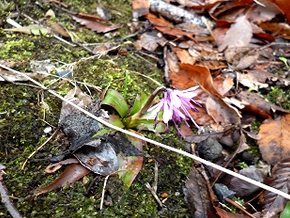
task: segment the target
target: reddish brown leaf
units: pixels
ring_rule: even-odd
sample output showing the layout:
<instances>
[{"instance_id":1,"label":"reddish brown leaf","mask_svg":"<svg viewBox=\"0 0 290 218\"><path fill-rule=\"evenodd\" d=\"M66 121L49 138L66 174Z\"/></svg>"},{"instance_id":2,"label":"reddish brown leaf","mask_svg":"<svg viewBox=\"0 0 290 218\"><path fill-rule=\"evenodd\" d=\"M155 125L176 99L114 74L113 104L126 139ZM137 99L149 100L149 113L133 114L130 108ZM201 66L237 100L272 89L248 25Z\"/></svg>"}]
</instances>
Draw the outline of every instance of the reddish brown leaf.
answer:
<instances>
[{"instance_id":1,"label":"reddish brown leaf","mask_svg":"<svg viewBox=\"0 0 290 218\"><path fill-rule=\"evenodd\" d=\"M223 98L223 97L215 88L213 84L213 82L210 71L207 67L195 65L195 66L188 64L180 64L180 69L178 73L171 73L169 76L172 82L172 84L175 88L183 90L189 88L193 86L198 85L202 86L204 90L213 95Z\"/></svg>"},{"instance_id":2,"label":"reddish brown leaf","mask_svg":"<svg viewBox=\"0 0 290 218\"><path fill-rule=\"evenodd\" d=\"M286 17L289 23L290 21L290 4L289 0L274 0L274 3L282 10Z\"/></svg>"},{"instance_id":3,"label":"reddish brown leaf","mask_svg":"<svg viewBox=\"0 0 290 218\"><path fill-rule=\"evenodd\" d=\"M232 103L236 105L238 107L243 110L254 114L266 119L271 119L274 112L287 113L289 112L287 111L282 108L268 102L262 97L256 93L252 93L244 91L241 91L236 97L236 99L232 99Z\"/></svg>"},{"instance_id":4,"label":"reddish brown leaf","mask_svg":"<svg viewBox=\"0 0 290 218\"><path fill-rule=\"evenodd\" d=\"M159 18L155 15L151 13L148 14L144 17L149 20L149 22L153 24L154 25L156 29L165 34L166 34L177 37L186 36L191 39L194 40L193 35L193 33L188 32L178 29L174 29L173 25L169 22L163 19Z\"/></svg>"},{"instance_id":5,"label":"reddish brown leaf","mask_svg":"<svg viewBox=\"0 0 290 218\"><path fill-rule=\"evenodd\" d=\"M263 124L260 127L259 134L261 138L258 142L260 151L264 160L269 164L273 165L282 160L289 158L290 154L290 146L289 142L290 134L290 113L282 116L276 120L265 120Z\"/></svg>"},{"instance_id":6,"label":"reddish brown leaf","mask_svg":"<svg viewBox=\"0 0 290 218\"><path fill-rule=\"evenodd\" d=\"M108 26L102 23L90 20L91 19L82 18L73 16L73 19L80 23L80 24L85 25L85 26L93 31L96 31L98 33L106 33L120 28L120 26L116 25L114 25Z\"/></svg>"},{"instance_id":7,"label":"reddish brown leaf","mask_svg":"<svg viewBox=\"0 0 290 218\"><path fill-rule=\"evenodd\" d=\"M242 214L236 214L229 212L217 207L215 207L216 210L218 215L222 218L249 218L249 216Z\"/></svg>"},{"instance_id":8,"label":"reddish brown leaf","mask_svg":"<svg viewBox=\"0 0 290 218\"><path fill-rule=\"evenodd\" d=\"M165 27L173 27L173 25L169 22L164 19L159 18L155 15L151 13L148 14L144 17L149 20L149 22L156 26Z\"/></svg>"},{"instance_id":9,"label":"reddish brown leaf","mask_svg":"<svg viewBox=\"0 0 290 218\"><path fill-rule=\"evenodd\" d=\"M273 167L271 176L268 180L268 185L286 193L289 193L290 183L290 162L289 157L288 155L288 159L278 163ZM271 218L281 212L284 208L286 204L287 200L279 195L276 194L272 192L266 191L265 190L264 197L263 195L264 199L263 214L264 212L263 218Z\"/></svg>"},{"instance_id":10,"label":"reddish brown leaf","mask_svg":"<svg viewBox=\"0 0 290 218\"><path fill-rule=\"evenodd\" d=\"M73 164L68 167L65 170L57 179L48 185L44 187L37 190L36 191L34 194L34 196L38 196L39 195L58 188L62 187L68 183L73 183L91 172L90 170L86 168L79 164Z\"/></svg>"},{"instance_id":11,"label":"reddish brown leaf","mask_svg":"<svg viewBox=\"0 0 290 218\"><path fill-rule=\"evenodd\" d=\"M235 23L231 25L230 29L227 32L222 43L222 44L219 45L218 50L221 51L225 50L227 48L244 47L248 47L249 44L253 34L252 33L252 28L250 23L245 15L243 15L237 18Z\"/></svg>"}]
</instances>

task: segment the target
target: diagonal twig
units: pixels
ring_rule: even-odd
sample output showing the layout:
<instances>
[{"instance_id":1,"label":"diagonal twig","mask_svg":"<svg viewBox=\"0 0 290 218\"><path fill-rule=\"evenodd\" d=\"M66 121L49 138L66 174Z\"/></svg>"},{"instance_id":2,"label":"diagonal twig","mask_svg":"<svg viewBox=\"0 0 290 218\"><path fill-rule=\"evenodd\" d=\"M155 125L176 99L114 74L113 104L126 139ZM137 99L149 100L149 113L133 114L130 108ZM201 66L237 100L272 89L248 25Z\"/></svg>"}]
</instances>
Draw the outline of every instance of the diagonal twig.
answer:
<instances>
[{"instance_id":1,"label":"diagonal twig","mask_svg":"<svg viewBox=\"0 0 290 218\"><path fill-rule=\"evenodd\" d=\"M46 90L53 95L71 105L88 116L94 119L100 123L110 128L123 133L142 140L160 147L174 152L188 157L194 160L216 169L247 182L266 190L281 196L285 198L290 200L290 196L289 194L259 182L242 175L234 172L219 165L213 163L209 161L203 159L197 156L184 151L164 144L142 136L136 134L127 130L125 130L114 125L101 118L96 116L82 108L65 98L58 94L54 91L49 89L40 83L26 75L18 71L12 69L0 63L0 67L4 68L4 69L12 71L25 77L32 82L37 85Z\"/></svg>"},{"instance_id":2,"label":"diagonal twig","mask_svg":"<svg viewBox=\"0 0 290 218\"><path fill-rule=\"evenodd\" d=\"M7 210L13 218L21 218L23 217L15 206L11 200L9 196L8 191L4 183L3 174L5 174L4 170L7 168L0 163L0 191L1 201L6 208Z\"/></svg>"}]
</instances>

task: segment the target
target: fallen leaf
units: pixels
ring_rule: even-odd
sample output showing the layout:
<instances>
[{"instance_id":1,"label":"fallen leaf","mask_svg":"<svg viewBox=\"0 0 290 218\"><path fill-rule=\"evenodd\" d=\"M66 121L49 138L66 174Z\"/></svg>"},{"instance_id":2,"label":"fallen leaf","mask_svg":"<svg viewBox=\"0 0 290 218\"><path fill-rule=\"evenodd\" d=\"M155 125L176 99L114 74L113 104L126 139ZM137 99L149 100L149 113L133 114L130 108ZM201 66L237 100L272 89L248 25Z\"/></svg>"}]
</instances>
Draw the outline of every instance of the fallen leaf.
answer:
<instances>
[{"instance_id":1,"label":"fallen leaf","mask_svg":"<svg viewBox=\"0 0 290 218\"><path fill-rule=\"evenodd\" d=\"M89 142L85 143L82 147L74 153L74 156L79 160L82 165L95 173L105 176L109 175L114 172L118 170L118 163L117 156L112 144L109 142L102 141L101 144L100 144L98 139L94 140L94 139Z\"/></svg>"},{"instance_id":2,"label":"fallen leaf","mask_svg":"<svg viewBox=\"0 0 290 218\"><path fill-rule=\"evenodd\" d=\"M189 208L191 212L192 217L207 217L216 218L217 216L213 208L205 180L198 171L194 168L193 168L188 176L188 178L184 186L183 191L186 201L188 202Z\"/></svg>"},{"instance_id":3,"label":"fallen leaf","mask_svg":"<svg viewBox=\"0 0 290 218\"><path fill-rule=\"evenodd\" d=\"M288 21L289 24L290 20L290 2L287 0L274 0L274 2L280 9L281 10L282 10L286 17Z\"/></svg>"},{"instance_id":4,"label":"fallen leaf","mask_svg":"<svg viewBox=\"0 0 290 218\"><path fill-rule=\"evenodd\" d=\"M151 32L147 32L141 35L139 41L138 39L135 43L134 41L134 47L139 50L140 50L143 48L149 51L155 51L159 45L163 46L166 44L167 40L161 36L160 38L157 33L158 32L153 31Z\"/></svg>"},{"instance_id":5,"label":"fallen leaf","mask_svg":"<svg viewBox=\"0 0 290 218\"><path fill-rule=\"evenodd\" d=\"M286 160L279 162L273 167L272 171L271 176L268 180L268 185L285 193L289 193L290 181L290 169L289 154ZM279 195L278 195L272 192L266 191L265 191L263 196L264 200L263 213L264 213L263 218L272 218L283 210L286 204L287 200Z\"/></svg>"},{"instance_id":6,"label":"fallen leaf","mask_svg":"<svg viewBox=\"0 0 290 218\"><path fill-rule=\"evenodd\" d=\"M201 85L204 90L213 95L223 98L223 96L215 89L210 71L207 67L195 65L185 64L180 64L180 69L178 72L174 72L169 75L169 77L171 80L174 87L181 90L187 89L196 85Z\"/></svg>"},{"instance_id":7,"label":"fallen leaf","mask_svg":"<svg viewBox=\"0 0 290 218\"><path fill-rule=\"evenodd\" d=\"M235 125L240 123L240 116L238 112L232 108L227 105L224 101L217 97L213 96L209 96L207 99L206 104L206 109L208 113L214 120L218 125L224 126L231 125Z\"/></svg>"},{"instance_id":8,"label":"fallen leaf","mask_svg":"<svg viewBox=\"0 0 290 218\"><path fill-rule=\"evenodd\" d=\"M191 55L190 54L187 50L174 47L172 49L176 54L176 55L180 61L182 63L187 64L191 64L191 65L195 64L196 60L196 58Z\"/></svg>"},{"instance_id":9,"label":"fallen leaf","mask_svg":"<svg viewBox=\"0 0 290 218\"><path fill-rule=\"evenodd\" d=\"M275 120L265 120L260 127L259 135L262 139L258 140L259 148L263 158L268 164L273 165L284 159L289 158L290 154L290 145L288 140L290 137L290 114L286 114Z\"/></svg>"},{"instance_id":10,"label":"fallen leaf","mask_svg":"<svg viewBox=\"0 0 290 218\"><path fill-rule=\"evenodd\" d=\"M92 31L96 31L98 33L106 33L120 28L121 27L117 25L113 25L109 26L104 24L100 22L98 22L84 18L72 16L72 18L81 24L86 26L88 28L92 30Z\"/></svg>"},{"instance_id":11,"label":"fallen leaf","mask_svg":"<svg viewBox=\"0 0 290 218\"><path fill-rule=\"evenodd\" d=\"M263 71L259 70L246 70L248 71L238 72L237 73L237 78L238 82L242 84L244 86L252 89L257 91L261 88L265 88L269 86L268 85L266 82L266 79L263 79L264 76Z\"/></svg>"},{"instance_id":12,"label":"fallen leaf","mask_svg":"<svg viewBox=\"0 0 290 218\"><path fill-rule=\"evenodd\" d=\"M63 161L57 162L59 163L49 164L44 171L47 173L53 173L55 172L62 167L62 165L72 164L74 163L76 164L80 162L75 158L70 158L68 159L67 159Z\"/></svg>"},{"instance_id":13,"label":"fallen leaf","mask_svg":"<svg viewBox=\"0 0 290 218\"><path fill-rule=\"evenodd\" d=\"M262 97L259 94L250 92L242 91L234 98L231 98L233 104L241 109L250 113L252 113L266 119L271 119L273 114L273 113L277 112L284 113L288 113L288 111L271 103L268 102Z\"/></svg>"},{"instance_id":14,"label":"fallen leaf","mask_svg":"<svg viewBox=\"0 0 290 218\"><path fill-rule=\"evenodd\" d=\"M232 213L224 210L218 207L213 207L216 209L217 213L220 216L218 217L225 218L249 218L249 216L242 214Z\"/></svg>"},{"instance_id":15,"label":"fallen leaf","mask_svg":"<svg viewBox=\"0 0 290 218\"><path fill-rule=\"evenodd\" d=\"M34 196L38 196L39 195L58 188L62 187L68 183L70 184L75 182L78 180L91 172L90 170L86 168L79 164L73 164L69 166L68 166L62 174L54 181L48 185L35 191L34 194Z\"/></svg>"},{"instance_id":16,"label":"fallen leaf","mask_svg":"<svg viewBox=\"0 0 290 218\"><path fill-rule=\"evenodd\" d=\"M230 29L227 32L223 40L222 44L219 45L218 50L221 51L225 50L227 48L244 47L248 47L252 37L252 29L251 25L246 16L247 15L241 15L241 16L237 18L235 23L231 25Z\"/></svg>"}]
</instances>

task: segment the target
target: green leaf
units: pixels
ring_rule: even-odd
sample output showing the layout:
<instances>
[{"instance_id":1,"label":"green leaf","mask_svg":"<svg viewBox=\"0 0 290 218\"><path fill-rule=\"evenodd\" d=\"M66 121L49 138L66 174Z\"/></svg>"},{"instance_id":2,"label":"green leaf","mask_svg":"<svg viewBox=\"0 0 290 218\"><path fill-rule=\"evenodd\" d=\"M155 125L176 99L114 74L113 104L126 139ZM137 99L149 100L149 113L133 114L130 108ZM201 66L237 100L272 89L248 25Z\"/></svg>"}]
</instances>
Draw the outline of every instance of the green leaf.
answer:
<instances>
[{"instance_id":1,"label":"green leaf","mask_svg":"<svg viewBox=\"0 0 290 218\"><path fill-rule=\"evenodd\" d=\"M289 218L290 216L290 202L288 201L283 211L281 212L280 217L281 218Z\"/></svg>"},{"instance_id":2,"label":"green leaf","mask_svg":"<svg viewBox=\"0 0 290 218\"><path fill-rule=\"evenodd\" d=\"M13 28L9 29L5 29L5 31L19 32L28 34L39 35L44 35L48 34L48 30L45 28L39 25L38 25L32 24L34 25L29 25L29 26Z\"/></svg>"},{"instance_id":3,"label":"green leaf","mask_svg":"<svg viewBox=\"0 0 290 218\"><path fill-rule=\"evenodd\" d=\"M130 115L133 115L140 111L144 106L146 103L149 97L143 93L140 95L142 96L138 95L136 96L133 107L132 108Z\"/></svg>"},{"instance_id":4,"label":"green leaf","mask_svg":"<svg viewBox=\"0 0 290 218\"><path fill-rule=\"evenodd\" d=\"M156 114L153 114L154 111L150 111L150 112L147 111L142 117L138 117L140 116L139 113L134 114L134 115L129 117L123 120L127 129L136 128L140 131L141 130L146 130L154 132L158 134L166 131L166 126L162 121L162 116L163 112L161 111L158 116L157 122L158 122L157 126L154 128L155 124L155 118Z\"/></svg>"},{"instance_id":5,"label":"green leaf","mask_svg":"<svg viewBox=\"0 0 290 218\"><path fill-rule=\"evenodd\" d=\"M104 105L108 105L114 108L119 114L122 118L126 116L128 112L129 108L129 107L123 96L118 92L114 90L110 89L111 90L108 90L101 104Z\"/></svg>"},{"instance_id":6,"label":"green leaf","mask_svg":"<svg viewBox=\"0 0 290 218\"><path fill-rule=\"evenodd\" d=\"M142 167L143 161L143 157L141 156L132 156L126 157L121 153L118 154L119 169L121 169L119 176L123 182L123 183L125 186L125 187L129 188L140 171ZM131 142L134 145L141 151L143 151L143 144L142 140L132 137L128 136L128 138Z\"/></svg>"}]
</instances>

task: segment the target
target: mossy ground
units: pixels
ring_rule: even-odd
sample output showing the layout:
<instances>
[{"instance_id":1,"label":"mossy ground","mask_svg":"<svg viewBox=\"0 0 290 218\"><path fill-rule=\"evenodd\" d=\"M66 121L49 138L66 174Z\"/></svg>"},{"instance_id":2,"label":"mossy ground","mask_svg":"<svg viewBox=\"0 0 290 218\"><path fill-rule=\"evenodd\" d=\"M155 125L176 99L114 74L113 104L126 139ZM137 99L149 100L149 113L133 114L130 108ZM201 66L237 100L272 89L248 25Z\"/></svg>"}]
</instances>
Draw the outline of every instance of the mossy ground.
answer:
<instances>
[{"instance_id":1,"label":"mossy ground","mask_svg":"<svg viewBox=\"0 0 290 218\"><path fill-rule=\"evenodd\" d=\"M103 181L92 188L89 198L83 195L88 185L88 180L94 179L92 174L81 181L32 199L32 194L36 189L53 181L60 173L49 175L44 173L43 169L49 164L48 157L60 151L56 138L43 148L29 161L24 170L21 170L21 166L29 155L49 137L43 130L49 125L42 120L44 110L39 102L38 95L40 89L27 86L23 81L18 84L2 82L0 88L0 162L7 167L7 173L5 181L12 199L19 210L26 217L190 217L182 191L182 183L188 174L191 167L191 160L151 145L144 146L144 152L154 157L155 155L164 162L159 167L158 195L166 192L169 198L164 202L168 209L164 214L158 214L159 208L150 192L145 186L146 182L152 183L154 179L154 158L145 158L143 168L130 189L126 189L117 177L110 177L106 190L104 211L99 211ZM0 28L1 39L0 60L16 61L15 69L26 72L30 71L29 60L52 60L59 65L63 63L69 64L74 63L74 81L86 82L105 89L108 85L126 95L126 99L132 103L135 96L143 92L149 94L158 86L149 80L135 73L136 72L152 77L162 83L162 72L157 70L155 66L155 60L146 61L136 54L105 56L101 58L83 59L91 56L81 47L71 47L50 36L37 36L7 32ZM102 34L97 34L75 23L68 14L54 5L50 5L41 0L39 4L34 4L34 1L18 1L0 3L1 18L5 19L11 12L15 12L17 6L18 10L36 20L42 19L49 8L56 12L55 20L60 22L68 29L76 33L80 42L97 43L110 40ZM112 42L116 42L128 33L127 23L131 18L131 6L128 1L116 0L110 0L102 3L112 11L113 22L124 26L120 30L110 33ZM62 101L45 92L43 101L47 104L45 120L52 126L57 126ZM94 14L97 1L68 1L63 2L69 5L72 11ZM150 133L149 137L154 138L175 147L183 147L185 143L177 135L162 135L162 139ZM63 83L59 81L54 84L55 90L63 95L73 86L69 82ZM24 27L32 22L20 14L20 18L14 17ZM0 217L9 217L8 211L0 204ZM39 80L44 84L50 84L53 78L46 78ZM94 97L100 93L90 87L91 92ZM84 85L80 85L84 92L88 90ZM127 89L124 88L125 77L127 82ZM6 23L3 28L11 28Z\"/></svg>"}]
</instances>

